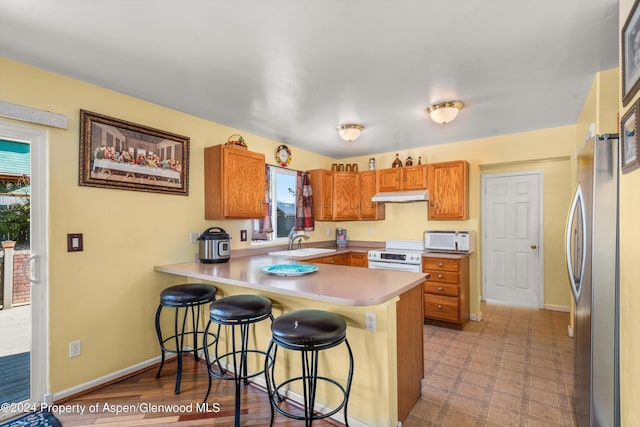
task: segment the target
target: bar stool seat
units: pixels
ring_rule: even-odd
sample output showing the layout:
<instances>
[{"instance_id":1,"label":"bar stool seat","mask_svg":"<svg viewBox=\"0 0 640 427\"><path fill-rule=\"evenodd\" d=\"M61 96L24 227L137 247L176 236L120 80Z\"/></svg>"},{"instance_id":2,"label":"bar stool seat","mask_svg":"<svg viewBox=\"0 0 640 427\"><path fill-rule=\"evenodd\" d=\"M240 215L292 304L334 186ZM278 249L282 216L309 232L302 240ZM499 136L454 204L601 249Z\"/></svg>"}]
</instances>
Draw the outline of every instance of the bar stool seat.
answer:
<instances>
[{"instance_id":1,"label":"bar stool seat","mask_svg":"<svg viewBox=\"0 0 640 427\"><path fill-rule=\"evenodd\" d=\"M353 376L354 363L351 348L346 337L346 323L343 318L333 313L321 310L298 310L283 315L275 319L272 324L272 339L267 350L267 355L272 358L271 373L265 363L265 376L271 408L271 426L274 421L275 411L289 418L305 421L305 426L311 426L313 421L329 417L344 409L345 425L348 426L347 413L348 400ZM345 342L349 358L349 370L345 387L334 379L318 375L318 356L320 351L330 349ZM275 386L275 363L278 347L301 352L302 364L302 375L288 379ZM321 414L314 412L315 396L318 381L326 382L334 385L342 393L343 399L337 407L329 412ZM296 415L281 408L279 404L282 400L280 389L294 382L302 382L304 402L304 416Z\"/></svg>"},{"instance_id":2,"label":"bar stool seat","mask_svg":"<svg viewBox=\"0 0 640 427\"><path fill-rule=\"evenodd\" d=\"M209 284L194 284L175 285L164 289L160 295L160 302L156 311L155 324L158 339L161 349L161 362L156 377L160 377L165 361L166 353L173 353L177 355L177 364L176 383L174 393L179 395L181 382L182 366L182 355L186 352L193 352L195 361L199 360L198 351L205 348L197 345L202 341L207 347L213 344L216 338L214 334L206 334L199 330L200 316L200 306L213 302L216 298L217 288ZM175 308L173 335L164 338L160 325L160 318L163 307ZM193 337L193 350L184 351L184 337L191 333ZM191 332L187 331L188 315L191 311L191 320L192 328ZM176 342L174 348L169 348L168 343L172 340ZM184 309L181 323L180 321L180 309ZM209 339L200 339L203 335Z\"/></svg>"},{"instance_id":3,"label":"bar stool seat","mask_svg":"<svg viewBox=\"0 0 640 427\"><path fill-rule=\"evenodd\" d=\"M235 409L234 426L239 427L240 423L240 389L241 383L248 384L249 379L263 374L264 370L260 369L249 374L247 364L247 355L252 354L265 357L265 366L272 366L265 350L248 349L249 333L249 325L269 318L273 321L272 310L272 302L267 298L256 295L235 295L221 298L213 302L210 307L210 320L205 330L206 335L212 323L218 324L216 336L220 338L221 326L231 326L231 350L219 356L218 347L219 340L215 342L215 358L210 360L209 351L204 351L209 375L208 389L204 399L206 403L211 390L212 378L235 381ZM236 327L240 328L240 347L236 342Z\"/></svg>"}]
</instances>

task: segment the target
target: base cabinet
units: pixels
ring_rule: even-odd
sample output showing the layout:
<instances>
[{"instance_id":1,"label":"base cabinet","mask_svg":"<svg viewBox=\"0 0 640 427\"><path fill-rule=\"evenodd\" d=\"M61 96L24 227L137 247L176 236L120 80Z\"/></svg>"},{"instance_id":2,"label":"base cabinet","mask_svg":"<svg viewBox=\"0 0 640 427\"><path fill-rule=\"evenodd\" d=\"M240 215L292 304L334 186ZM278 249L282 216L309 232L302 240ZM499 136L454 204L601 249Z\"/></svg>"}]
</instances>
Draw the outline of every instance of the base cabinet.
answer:
<instances>
[{"instance_id":1,"label":"base cabinet","mask_svg":"<svg viewBox=\"0 0 640 427\"><path fill-rule=\"evenodd\" d=\"M459 329L463 329L469 319L469 255L462 255L435 254L424 256L423 261L423 272L431 274L423 284L424 294L424 317L426 323Z\"/></svg>"}]
</instances>

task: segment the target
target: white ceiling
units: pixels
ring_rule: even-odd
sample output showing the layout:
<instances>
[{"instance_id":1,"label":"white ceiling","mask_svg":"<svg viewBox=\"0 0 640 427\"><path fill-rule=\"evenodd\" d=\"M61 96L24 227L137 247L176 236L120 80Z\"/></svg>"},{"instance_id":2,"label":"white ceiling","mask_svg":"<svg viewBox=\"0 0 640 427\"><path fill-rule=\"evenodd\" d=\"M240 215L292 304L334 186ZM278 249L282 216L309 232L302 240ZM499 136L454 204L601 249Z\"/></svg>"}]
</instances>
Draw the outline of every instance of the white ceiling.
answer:
<instances>
[{"instance_id":1,"label":"white ceiling","mask_svg":"<svg viewBox=\"0 0 640 427\"><path fill-rule=\"evenodd\" d=\"M252 133L337 158L399 150L576 123L595 72L618 66L618 0L607 0L195 0L0 0L0 55ZM459 99L466 104L455 121L444 126L431 122L424 110L430 103ZM335 129L339 123L360 123L366 126L360 139L349 144L340 140Z\"/></svg>"}]
</instances>

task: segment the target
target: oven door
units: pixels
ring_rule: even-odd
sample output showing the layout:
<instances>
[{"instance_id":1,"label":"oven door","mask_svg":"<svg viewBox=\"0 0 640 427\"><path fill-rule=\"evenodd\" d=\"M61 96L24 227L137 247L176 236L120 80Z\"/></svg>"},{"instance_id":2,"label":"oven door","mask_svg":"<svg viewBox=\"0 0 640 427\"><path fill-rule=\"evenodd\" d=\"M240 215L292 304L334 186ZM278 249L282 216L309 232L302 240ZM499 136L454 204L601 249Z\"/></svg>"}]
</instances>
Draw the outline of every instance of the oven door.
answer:
<instances>
[{"instance_id":1,"label":"oven door","mask_svg":"<svg viewBox=\"0 0 640 427\"><path fill-rule=\"evenodd\" d=\"M369 260L368 265L368 269L379 269L399 271L412 272L421 272L421 264L409 264L389 262L377 261Z\"/></svg>"}]
</instances>

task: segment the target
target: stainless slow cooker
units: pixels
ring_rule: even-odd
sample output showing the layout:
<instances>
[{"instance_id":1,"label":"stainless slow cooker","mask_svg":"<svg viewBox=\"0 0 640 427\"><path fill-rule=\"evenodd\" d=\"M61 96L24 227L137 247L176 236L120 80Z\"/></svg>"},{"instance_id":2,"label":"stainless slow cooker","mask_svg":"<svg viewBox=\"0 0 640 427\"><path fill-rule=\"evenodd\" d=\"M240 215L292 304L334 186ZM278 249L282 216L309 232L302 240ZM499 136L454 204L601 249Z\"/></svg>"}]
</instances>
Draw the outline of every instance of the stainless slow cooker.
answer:
<instances>
[{"instance_id":1,"label":"stainless slow cooker","mask_svg":"<svg viewBox=\"0 0 640 427\"><path fill-rule=\"evenodd\" d=\"M222 229L218 227L211 227L203 232L198 239L199 243L199 258L202 263L222 263L227 262L230 258L230 236Z\"/></svg>"}]
</instances>

